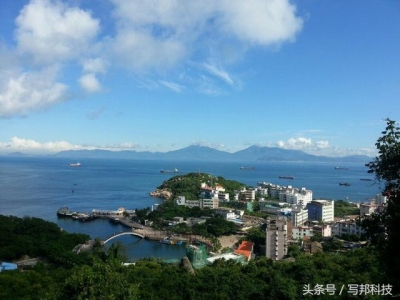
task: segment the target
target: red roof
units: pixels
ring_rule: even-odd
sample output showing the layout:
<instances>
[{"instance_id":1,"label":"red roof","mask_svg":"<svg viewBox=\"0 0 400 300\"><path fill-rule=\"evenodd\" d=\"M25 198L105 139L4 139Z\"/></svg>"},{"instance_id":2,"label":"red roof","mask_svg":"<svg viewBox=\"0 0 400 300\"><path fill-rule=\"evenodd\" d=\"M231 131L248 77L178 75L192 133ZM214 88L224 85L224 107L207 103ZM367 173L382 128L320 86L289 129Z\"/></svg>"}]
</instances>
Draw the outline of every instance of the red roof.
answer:
<instances>
[{"instance_id":1,"label":"red roof","mask_svg":"<svg viewBox=\"0 0 400 300\"><path fill-rule=\"evenodd\" d=\"M248 261L249 260L250 260L253 249L253 243L249 241L242 241L242 242L239 246L237 250L236 250L233 252L237 254L244 255Z\"/></svg>"}]
</instances>

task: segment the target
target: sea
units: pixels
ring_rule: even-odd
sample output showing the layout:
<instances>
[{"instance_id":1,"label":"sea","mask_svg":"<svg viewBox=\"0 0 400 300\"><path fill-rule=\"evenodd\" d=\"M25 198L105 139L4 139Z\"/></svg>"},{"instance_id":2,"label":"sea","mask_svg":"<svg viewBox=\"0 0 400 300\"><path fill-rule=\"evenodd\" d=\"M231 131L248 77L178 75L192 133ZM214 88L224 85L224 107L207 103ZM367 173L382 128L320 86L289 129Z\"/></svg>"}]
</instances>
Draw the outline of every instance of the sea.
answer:
<instances>
[{"instance_id":1,"label":"sea","mask_svg":"<svg viewBox=\"0 0 400 300\"><path fill-rule=\"evenodd\" d=\"M364 202L381 192L382 186L374 180L373 175L367 173L368 169L362 163L354 164L348 163L338 166L332 163L298 162L236 162L151 160L85 159L80 161L81 167L71 167L68 163L78 163L69 159L53 157L24 157L0 156L0 214L5 216L36 217L53 222L67 232L88 234L92 238L103 238L126 229L121 225L98 219L91 222L81 222L70 219L57 218L56 211L66 205L71 211L90 212L94 209L103 210L115 210L121 207L128 209L142 209L162 203L161 199L152 197L148 194L177 173L163 173L159 171L179 169L179 175L195 172L201 172L241 182L249 186L256 186L258 182L269 182L274 184L312 190L314 199L346 200L352 202ZM185 255L185 246L163 244L126 235L113 240L122 244L128 261L134 261L147 257L154 257L166 260L179 259ZM278 176L293 176L295 179L283 179ZM348 182L350 186L339 185L340 182ZM368 181L360 179L373 179Z\"/></svg>"}]
</instances>

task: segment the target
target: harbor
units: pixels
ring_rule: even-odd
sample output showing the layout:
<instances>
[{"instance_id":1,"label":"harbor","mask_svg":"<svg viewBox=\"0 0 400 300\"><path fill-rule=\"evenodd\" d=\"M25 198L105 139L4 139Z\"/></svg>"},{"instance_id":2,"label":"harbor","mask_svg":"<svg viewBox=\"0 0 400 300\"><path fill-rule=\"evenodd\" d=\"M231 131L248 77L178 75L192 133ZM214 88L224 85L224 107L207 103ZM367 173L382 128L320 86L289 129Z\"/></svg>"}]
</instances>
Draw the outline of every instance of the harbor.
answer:
<instances>
[{"instance_id":1,"label":"harbor","mask_svg":"<svg viewBox=\"0 0 400 300\"><path fill-rule=\"evenodd\" d=\"M183 235L177 235L165 230L156 230L148 226L145 226L137 222L132 221L131 219L135 214L135 210L126 210L122 207L117 209L116 211L112 210L99 210L93 209L91 213L77 212L71 211L66 207L61 207L57 212L57 216L61 218L69 218L80 221L80 222L93 221L97 219L108 219L110 223L119 224L131 230L129 231L123 231L117 232L103 239L103 242L106 243L115 237L123 235L134 235L141 238L154 241L157 241L163 244L174 245L181 245L195 241L202 242L207 244L209 242L204 238L199 236Z\"/></svg>"}]
</instances>

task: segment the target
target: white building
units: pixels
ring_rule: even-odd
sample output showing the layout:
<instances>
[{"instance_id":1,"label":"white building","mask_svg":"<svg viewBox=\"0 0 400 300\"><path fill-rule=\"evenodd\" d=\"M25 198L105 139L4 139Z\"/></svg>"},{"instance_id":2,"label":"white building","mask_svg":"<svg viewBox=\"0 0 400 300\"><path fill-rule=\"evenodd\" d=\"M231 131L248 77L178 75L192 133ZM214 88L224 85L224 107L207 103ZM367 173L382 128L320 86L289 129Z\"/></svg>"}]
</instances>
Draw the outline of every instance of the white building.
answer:
<instances>
[{"instance_id":1,"label":"white building","mask_svg":"<svg viewBox=\"0 0 400 300\"><path fill-rule=\"evenodd\" d=\"M341 237L344 234L354 234L359 236L365 233L364 229L360 226L354 221L350 220L341 220L337 222L335 222L332 226L332 235Z\"/></svg>"},{"instance_id":2,"label":"white building","mask_svg":"<svg viewBox=\"0 0 400 300\"><path fill-rule=\"evenodd\" d=\"M375 197L375 203L377 203L379 205L385 204L387 201L387 197L381 194L377 194Z\"/></svg>"},{"instance_id":3,"label":"white building","mask_svg":"<svg viewBox=\"0 0 400 300\"><path fill-rule=\"evenodd\" d=\"M305 188L298 189L291 186L289 186L285 189L282 189L280 193L279 194L279 200L283 202L288 202L286 203L297 205L301 205L305 207L308 203L312 201L312 195L313 195L312 191Z\"/></svg>"},{"instance_id":4,"label":"white building","mask_svg":"<svg viewBox=\"0 0 400 300\"><path fill-rule=\"evenodd\" d=\"M297 227L293 227L292 230L292 239L294 240L303 239L304 236L308 236L310 237L314 235L314 231L312 227L304 226L299 226Z\"/></svg>"},{"instance_id":5,"label":"white building","mask_svg":"<svg viewBox=\"0 0 400 300\"><path fill-rule=\"evenodd\" d=\"M314 220L322 222L330 222L334 221L334 201L332 200L314 200L307 204L308 216L308 220Z\"/></svg>"},{"instance_id":6,"label":"white building","mask_svg":"<svg viewBox=\"0 0 400 300\"><path fill-rule=\"evenodd\" d=\"M180 205L188 207L199 207L202 209L206 208L215 209L219 207L219 202L218 198L207 199L191 200L185 199L185 197L183 196L179 196L175 201L175 205Z\"/></svg>"},{"instance_id":7,"label":"white building","mask_svg":"<svg viewBox=\"0 0 400 300\"><path fill-rule=\"evenodd\" d=\"M297 207L292 209L291 216L292 227L303 226L304 224L304 223L308 221L308 210L303 208L300 206Z\"/></svg>"},{"instance_id":8,"label":"white building","mask_svg":"<svg viewBox=\"0 0 400 300\"><path fill-rule=\"evenodd\" d=\"M222 215L224 219L235 219L236 217L236 213L233 209L225 208L217 208L215 212L220 215Z\"/></svg>"}]
</instances>

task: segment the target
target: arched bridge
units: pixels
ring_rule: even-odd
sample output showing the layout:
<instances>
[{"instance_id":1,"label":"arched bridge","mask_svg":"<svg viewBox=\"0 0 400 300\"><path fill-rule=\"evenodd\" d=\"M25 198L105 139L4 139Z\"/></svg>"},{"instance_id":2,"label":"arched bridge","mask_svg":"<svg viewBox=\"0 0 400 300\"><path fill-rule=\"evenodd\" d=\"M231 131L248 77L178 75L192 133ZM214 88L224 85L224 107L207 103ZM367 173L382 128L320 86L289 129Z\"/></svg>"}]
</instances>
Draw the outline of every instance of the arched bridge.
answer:
<instances>
[{"instance_id":1,"label":"arched bridge","mask_svg":"<svg viewBox=\"0 0 400 300\"><path fill-rule=\"evenodd\" d=\"M136 232L130 231L125 231L123 232L117 233L110 236L105 239L102 243L105 244L111 240L117 237L124 235L133 235L141 238L145 238L145 236Z\"/></svg>"}]
</instances>

